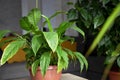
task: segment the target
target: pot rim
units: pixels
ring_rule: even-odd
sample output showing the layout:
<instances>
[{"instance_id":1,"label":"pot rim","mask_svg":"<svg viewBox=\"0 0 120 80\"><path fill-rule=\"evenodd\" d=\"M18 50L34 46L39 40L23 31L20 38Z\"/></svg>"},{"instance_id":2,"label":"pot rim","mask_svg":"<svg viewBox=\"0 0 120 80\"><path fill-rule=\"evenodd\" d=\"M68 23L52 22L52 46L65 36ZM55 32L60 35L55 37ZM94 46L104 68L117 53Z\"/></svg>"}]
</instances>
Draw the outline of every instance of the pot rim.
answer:
<instances>
[{"instance_id":1,"label":"pot rim","mask_svg":"<svg viewBox=\"0 0 120 80\"><path fill-rule=\"evenodd\" d=\"M109 74L116 74L120 75L120 72L112 71L110 71Z\"/></svg>"},{"instance_id":2,"label":"pot rim","mask_svg":"<svg viewBox=\"0 0 120 80\"><path fill-rule=\"evenodd\" d=\"M50 65L48 68L48 70L50 70L55 69L53 70L57 69L57 65ZM39 65L38 70L40 70L40 66ZM31 70L31 66L29 69Z\"/></svg>"}]
</instances>

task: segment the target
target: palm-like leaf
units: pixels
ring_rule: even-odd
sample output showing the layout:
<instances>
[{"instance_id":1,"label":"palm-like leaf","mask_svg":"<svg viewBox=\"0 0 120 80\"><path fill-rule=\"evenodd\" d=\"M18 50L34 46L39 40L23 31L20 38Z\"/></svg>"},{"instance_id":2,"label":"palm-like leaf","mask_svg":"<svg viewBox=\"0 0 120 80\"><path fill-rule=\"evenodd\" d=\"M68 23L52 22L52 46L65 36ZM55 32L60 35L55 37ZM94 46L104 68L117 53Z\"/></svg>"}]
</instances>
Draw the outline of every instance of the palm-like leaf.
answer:
<instances>
[{"instance_id":1,"label":"palm-like leaf","mask_svg":"<svg viewBox=\"0 0 120 80\"><path fill-rule=\"evenodd\" d=\"M81 65L81 72L83 69L85 64L86 69L88 69L88 65L87 61L84 56L80 53L78 52L74 52L75 55L79 61Z\"/></svg>"},{"instance_id":2,"label":"palm-like leaf","mask_svg":"<svg viewBox=\"0 0 120 80\"><path fill-rule=\"evenodd\" d=\"M44 15L41 16L45 18L47 23L48 23L48 28L50 32L53 32L53 28L51 23L49 19L50 18L48 18Z\"/></svg>"},{"instance_id":3,"label":"palm-like leaf","mask_svg":"<svg viewBox=\"0 0 120 80\"><path fill-rule=\"evenodd\" d=\"M47 52L43 53L40 59L40 66L41 72L44 77L45 74L47 69L48 69L50 62L51 53L50 52Z\"/></svg>"},{"instance_id":4,"label":"palm-like leaf","mask_svg":"<svg viewBox=\"0 0 120 80\"><path fill-rule=\"evenodd\" d=\"M9 30L0 30L0 40L8 33L12 31Z\"/></svg>"},{"instance_id":5,"label":"palm-like leaf","mask_svg":"<svg viewBox=\"0 0 120 80\"><path fill-rule=\"evenodd\" d=\"M61 36L61 34L64 34L67 29L73 26L73 22L62 22L56 30L59 36Z\"/></svg>"},{"instance_id":6,"label":"palm-like leaf","mask_svg":"<svg viewBox=\"0 0 120 80\"><path fill-rule=\"evenodd\" d=\"M82 30L76 26L75 26L71 28L78 32L85 38L85 33L82 31L84 30Z\"/></svg>"},{"instance_id":7,"label":"palm-like leaf","mask_svg":"<svg viewBox=\"0 0 120 80\"><path fill-rule=\"evenodd\" d=\"M40 63L40 60L39 59L37 60L34 62L33 61L32 68L32 70L31 68L33 76L35 76L37 70Z\"/></svg>"},{"instance_id":8,"label":"palm-like leaf","mask_svg":"<svg viewBox=\"0 0 120 80\"><path fill-rule=\"evenodd\" d=\"M59 73L62 69L66 69L68 66L69 59L67 53L63 50L61 50L63 49L59 46L56 51L58 56L58 71Z\"/></svg>"},{"instance_id":9,"label":"palm-like leaf","mask_svg":"<svg viewBox=\"0 0 120 80\"><path fill-rule=\"evenodd\" d=\"M65 49L65 50L70 57L70 58L74 59L75 57L74 53L70 50L66 48Z\"/></svg>"},{"instance_id":10,"label":"palm-like leaf","mask_svg":"<svg viewBox=\"0 0 120 80\"><path fill-rule=\"evenodd\" d=\"M18 39L18 40L12 42L8 44L8 45L5 49L2 56L1 61L1 65L2 65L8 60L14 56L17 52L18 50L24 46L26 41L22 39Z\"/></svg>"}]
</instances>

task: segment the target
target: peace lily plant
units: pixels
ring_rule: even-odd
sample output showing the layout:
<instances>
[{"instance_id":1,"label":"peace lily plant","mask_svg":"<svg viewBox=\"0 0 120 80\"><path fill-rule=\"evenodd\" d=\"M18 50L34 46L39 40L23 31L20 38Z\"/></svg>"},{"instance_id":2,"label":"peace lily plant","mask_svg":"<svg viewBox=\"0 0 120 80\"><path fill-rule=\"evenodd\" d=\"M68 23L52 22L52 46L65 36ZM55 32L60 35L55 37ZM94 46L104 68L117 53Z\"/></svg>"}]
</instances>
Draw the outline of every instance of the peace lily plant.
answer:
<instances>
[{"instance_id":1,"label":"peace lily plant","mask_svg":"<svg viewBox=\"0 0 120 80\"><path fill-rule=\"evenodd\" d=\"M40 65L41 72L43 76L45 75L47 68L51 65L57 65L57 72L59 72L63 70L61 69L66 69L68 66L70 60L78 60L80 63L81 72L83 69L85 65L86 69L88 68L88 64L87 61L83 55L79 52L73 52L70 50L61 46L61 45L64 41L71 40L73 39L69 36L66 36L64 35L65 31L69 28L71 28L79 32L84 36L84 32L79 28L75 26L73 22L66 21L61 23L55 30L51 24L50 20L51 19L42 14L41 13L39 9L35 8L36 9L32 9L28 15L20 19L20 25L22 29L26 31L26 33L22 35L20 35L9 30L1 30L0 33L0 39L2 39L6 34L10 33L14 34L15 37L11 37L10 39L6 40L0 42L1 45L8 43L9 43L5 49L4 49L1 60L1 65L5 64L6 62L16 54L19 49L23 49L26 53L26 60L28 68L31 67L32 71L32 74L35 75L37 69ZM38 23L40 22L41 18L44 18L45 20L42 25L48 24L48 31L43 31L43 27L38 28Z\"/></svg>"}]
</instances>

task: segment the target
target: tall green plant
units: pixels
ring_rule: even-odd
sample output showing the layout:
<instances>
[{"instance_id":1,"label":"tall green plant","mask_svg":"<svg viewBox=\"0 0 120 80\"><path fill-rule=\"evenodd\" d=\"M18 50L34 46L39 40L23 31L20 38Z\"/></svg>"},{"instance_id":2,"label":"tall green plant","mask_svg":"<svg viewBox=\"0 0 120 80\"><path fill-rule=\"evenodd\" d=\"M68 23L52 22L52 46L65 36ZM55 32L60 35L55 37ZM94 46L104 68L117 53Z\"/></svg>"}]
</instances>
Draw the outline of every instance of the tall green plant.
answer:
<instances>
[{"instance_id":1,"label":"tall green plant","mask_svg":"<svg viewBox=\"0 0 120 80\"><path fill-rule=\"evenodd\" d=\"M28 68L31 67L32 69L32 74L35 75L37 68L40 66L43 77L44 76L49 65L57 65L58 69L58 72L62 70L62 69L66 69L68 67L69 61L70 59L74 60L78 59L78 60L81 64L81 70L83 70L84 66L87 68L88 68L88 64L87 61L83 55L80 54L82 53L76 52L72 52L72 51L61 46L62 42L66 41L71 39L72 38L64 35L65 31L69 28L71 28L79 32L84 36L84 32L79 28L75 26L74 27L74 22L72 22L66 21L61 23L58 27L59 28L54 29L50 21L50 20L52 17L49 18L42 14L41 13L39 9L35 8L30 11L27 16L22 17L20 20L20 25L22 29L26 31L26 34L20 35L13 33L16 36L11 39L7 41L10 42L6 48L4 50L1 60L1 65L5 64L9 59L15 55L20 48L22 48L26 53L26 59ZM38 24L41 19L42 18L44 18L46 21L42 23L48 25L48 31L43 31L43 29L39 28ZM0 39L2 39L6 34L10 32L12 33L12 31L6 30L2 31L0 31ZM54 14L53 16L57 15L58 14ZM0 43L4 44L5 43L1 42Z\"/></svg>"},{"instance_id":2,"label":"tall green plant","mask_svg":"<svg viewBox=\"0 0 120 80\"><path fill-rule=\"evenodd\" d=\"M103 26L101 30L94 40L92 44L88 50L86 54L87 58L89 56L98 44L105 35L106 32L110 29L111 29L111 27L114 23L115 19L119 16L120 16L120 4L118 4L112 13L108 18ZM112 51L111 56L109 53L110 57L109 55L106 62L108 64L105 69L102 79L102 80L106 80L107 75L112 66L114 62L118 57L120 54L120 44L118 43L117 42L116 49ZM118 58L117 62L119 66L120 63L120 60ZM106 42L105 44L107 44Z\"/></svg>"},{"instance_id":3,"label":"tall green plant","mask_svg":"<svg viewBox=\"0 0 120 80\"><path fill-rule=\"evenodd\" d=\"M120 1L120 0L88 0L77 0L73 8L71 8L68 12L68 17L71 21L75 21L78 26L85 31L85 35L89 35L90 35L90 39L91 37L92 34L95 38L92 44L88 41L91 44L86 53L86 57L87 57L92 53L94 49L97 49L97 53L103 54L106 53L107 55L106 63L112 62L112 64L117 57L117 62L118 66L120 62L119 53L119 46L120 38L119 40L120 34L120 22L119 24L120 18L119 14L120 12L120 8L119 4L116 8L116 6ZM86 43L87 41L87 36L86 37ZM110 69L110 66L107 68ZM113 12L114 7L115 9ZM104 19L109 18L106 20ZM112 15L111 13L112 11ZM87 47L86 45L85 47Z\"/></svg>"}]
</instances>

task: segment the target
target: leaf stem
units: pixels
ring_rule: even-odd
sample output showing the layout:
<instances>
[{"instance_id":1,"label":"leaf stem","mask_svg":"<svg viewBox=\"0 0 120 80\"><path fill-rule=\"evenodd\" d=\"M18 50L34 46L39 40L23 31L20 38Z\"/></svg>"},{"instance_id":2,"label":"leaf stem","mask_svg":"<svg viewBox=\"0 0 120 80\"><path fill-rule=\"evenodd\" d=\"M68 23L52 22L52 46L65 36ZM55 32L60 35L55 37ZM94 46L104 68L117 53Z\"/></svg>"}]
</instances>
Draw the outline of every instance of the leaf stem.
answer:
<instances>
[{"instance_id":1,"label":"leaf stem","mask_svg":"<svg viewBox=\"0 0 120 80\"><path fill-rule=\"evenodd\" d=\"M41 16L44 18L45 18L48 24L49 31L52 32L53 32L53 28L51 23L49 19L50 18L48 18L44 15ZM45 24L42 25L45 26Z\"/></svg>"}]
</instances>

